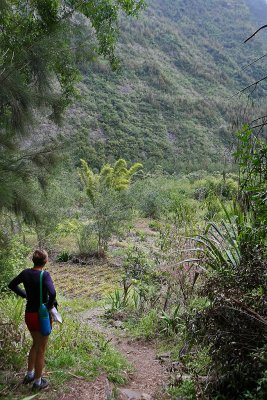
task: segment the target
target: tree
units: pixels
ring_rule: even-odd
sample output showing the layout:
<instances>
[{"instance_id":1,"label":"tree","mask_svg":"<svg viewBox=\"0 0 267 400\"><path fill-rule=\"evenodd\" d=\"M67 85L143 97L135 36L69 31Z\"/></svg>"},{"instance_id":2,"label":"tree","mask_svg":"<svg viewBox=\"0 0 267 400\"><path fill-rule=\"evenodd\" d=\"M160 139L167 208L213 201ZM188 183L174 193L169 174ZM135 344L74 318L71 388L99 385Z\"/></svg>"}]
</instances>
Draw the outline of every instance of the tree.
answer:
<instances>
[{"instance_id":1,"label":"tree","mask_svg":"<svg viewBox=\"0 0 267 400\"><path fill-rule=\"evenodd\" d=\"M133 176L138 170L142 168L142 164L138 163L133 164L128 170L127 163L124 159L120 159L114 164L114 168L108 164L104 165L101 170L99 174L95 174L89 166L85 160L81 160L82 167L80 168L79 173L80 178L93 205L94 205L97 193L103 190L108 189L112 189L116 191L122 191L128 189L130 183Z\"/></svg>"},{"instance_id":2,"label":"tree","mask_svg":"<svg viewBox=\"0 0 267 400\"><path fill-rule=\"evenodd\" d=\"M99 173L94 173L85 160L81 160L82 165L79 171L80 178L92 205L92 209L90 215L92 223L91 228L97 235L97 251L99 256L104 254L107 249L108 242L113 234L118 234L124 221L128 219L131 215L129 203L126 193L131 183L132 177L142 168L142 164L138 163L133 164L128 170L126 160L120 159L112 166L108 164L104 165Z\"/></svg>"},{"instance_id":3,"label":"tree","mask_svg":"<svg viewBox=\"0 0 267 400\"><path fill-rule=\"evenodd\" d=\"M118 36L118 20L120 12L124 11L127 15L136 15L144 4L143 0L101 0L97 1L85 0L35 0L31 1L9 0L2 0L0 4L0 82L1 88L0 99L0 173L1 194L6 194L0 197L0 208L5 207L28 215L31 209L25 195L25 187L31 188L33 178L43 184L47 170L48 164L53 165L55 144L39 139L34 150L29 150L25 144L23 137L33 135L32 127L41 114L46 116L58 124L65 109L69 105L76 93L75 84L79 78L79 72L77 66L77 53L82 45L84 52L89 51L106 57L114 70L118 67L119 61L115 54L116 41ZM94 45L88 47L76 40L73 46L75 36L77 29L82 29L82 23L91 26L92 37L88 42Z\"/></svg>"}]
</instances>

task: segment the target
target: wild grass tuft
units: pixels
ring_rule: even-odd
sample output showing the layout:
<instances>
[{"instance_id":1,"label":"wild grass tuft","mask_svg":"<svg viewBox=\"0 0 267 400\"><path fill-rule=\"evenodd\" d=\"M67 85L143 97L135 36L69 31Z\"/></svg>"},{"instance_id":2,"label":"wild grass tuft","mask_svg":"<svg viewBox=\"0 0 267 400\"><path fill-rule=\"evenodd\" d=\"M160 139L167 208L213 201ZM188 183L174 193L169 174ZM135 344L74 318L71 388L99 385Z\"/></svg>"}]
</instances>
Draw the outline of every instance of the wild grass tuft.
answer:
<instances>
[{"instance_id":1,"label":"wild grass tuft","mask_svg":"<svg viewBox=\"0 0 267 400\"><path fill-rule=\"evenodd\" d=\"M46 365L45 374L48 376L51 383L57 386L74 376L80 376L90 380L98 376L101 372L105 372L110 380L117 383L126 383L126 372L131 370L129 363L115 350L110 345L101 334L91 329L89 325L63 311L63 325L54 324L53 329L48 342L48 349L46 355ZM27 356L31 343L30 336L23 321L24 314L23 309L23 300L18 300L11 296L7 296L0 301L0 315L3 322L0 326L1 332L1 337L5 338L1 342L0 365L1 370L20 370L26 368Z\"/></svg>"},{"instance_id":2,"label":"wild grass tuft","mask_svg":"<svg viewBox=\"0 0 267 400\"><path fill-rule=\"evenodd\" d=\"M130 332L133 337L146 339L147 340L152 338L155 337L157 330L159 319L157 310L153 309L151 309L148 313L142 316L138 322L136 322L136 319L125 322L125 328Z\"/></svg>"}]
</instances>

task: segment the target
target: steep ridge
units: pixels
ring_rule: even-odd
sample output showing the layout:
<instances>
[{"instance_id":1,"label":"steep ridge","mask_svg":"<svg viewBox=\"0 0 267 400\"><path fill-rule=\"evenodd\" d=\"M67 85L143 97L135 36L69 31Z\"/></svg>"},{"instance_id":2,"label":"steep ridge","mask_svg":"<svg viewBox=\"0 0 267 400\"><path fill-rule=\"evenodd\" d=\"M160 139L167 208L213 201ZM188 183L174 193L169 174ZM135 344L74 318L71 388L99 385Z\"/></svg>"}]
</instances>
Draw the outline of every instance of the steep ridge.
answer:
<instances>
[{"instance_id":1,"label":"steep ridge","mask_svg":"<svg viewBox=\"0 0 267 400\"><path fill-rule=\"evenodd\" d=\"M122 69L120 73L112 73L106 62L100 61L90 67L80 66L84 76L80 87L81 99L67 115L66 128L72 136L74 160L78 161L82 157L97 169L105 162L110 162L121 157L131 161L142 161L148 169L152 170L159 164L165 171L178 173L198 169L214 170L222 168L224 159L233 141L233 121L256 117L262 113L261 102L266 98L266 85L262 84L253 94L257 101L257 109L251 111L247 104L247 96L232 96L237 92L261 77L265 76L265 64L264 59L244 69L245 66L267 52L267 40L264 32L247 44L242 43L267 17L267 4L262 0L210 0L206 2L195 0L150 0L147 10L136 20L126 20L122 17L121 26L122 31L118 51L122 61Z\"/></svg>"}]
</instances>

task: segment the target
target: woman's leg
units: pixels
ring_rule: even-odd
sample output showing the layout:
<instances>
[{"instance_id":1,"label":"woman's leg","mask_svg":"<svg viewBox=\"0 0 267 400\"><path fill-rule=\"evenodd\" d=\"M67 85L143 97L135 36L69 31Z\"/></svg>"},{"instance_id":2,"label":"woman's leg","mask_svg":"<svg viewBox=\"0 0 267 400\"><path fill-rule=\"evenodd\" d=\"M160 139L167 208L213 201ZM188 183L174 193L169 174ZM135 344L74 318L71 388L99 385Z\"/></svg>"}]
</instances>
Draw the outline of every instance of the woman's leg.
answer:
<instances>
[{"instance_id":1,"label":"woman's leg","mask_svg":"<svg viewBox=\"0 0 267 400\"><path fill-rule=\"evenodd\" d=\"M28 370L33 370L31 369L35 368L35 379L37 379L41 378L42 373L44 365L44 358L48 340L48 336L44 336L39 332L31 332L31 333L33 340L33 344L29 354L28 363Z\"/></svg>"},{"instance_id":2,"label":"woman's leg","mask_svg":"<svg viewBox=\"0 0 267 400\"><path fill-rule=\"evenodd\" d=\"M35 367L36 354L37 350L35 341L33 335L36 332L31 332L32 337L33 339L33 343L29 353L28 360L28 371L32 371Z\"/></svg>"}]
</instances>

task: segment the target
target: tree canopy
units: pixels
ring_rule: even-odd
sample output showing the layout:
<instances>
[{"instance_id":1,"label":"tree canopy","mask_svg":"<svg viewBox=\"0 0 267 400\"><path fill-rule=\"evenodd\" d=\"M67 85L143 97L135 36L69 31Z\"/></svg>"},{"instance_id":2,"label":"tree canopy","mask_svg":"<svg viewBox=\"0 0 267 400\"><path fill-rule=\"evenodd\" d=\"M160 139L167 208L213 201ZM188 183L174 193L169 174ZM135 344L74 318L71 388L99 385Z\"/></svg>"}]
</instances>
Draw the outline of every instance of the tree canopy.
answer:
<instances>
[{"instance_id":1,"label":"tree canopy","mask_svg":"<svg viewBox=\"0 0 267 400\"><path fill-rule=\"evenodd\" d=\"M26 211L27 201L21 201L23 188L35 176L41 181L44 177L39 167L44 165L47 173L47 166L52 162L54 145L44 140L41 146L34 150L29 151L22 138L33 133L32 126L41 114L59 124L62 114L76 93L75 84L79 78L77 63L78 51L82 51L102 55L107 58L113 68L117 68L120 63L115 53L115 49L119 28L118 22L120 13L124 12L128 15L136 15L144 5L143 0L101 0L97 1L61 0L34 0L30 1L8 0L2 0L0 6L0 83L1 87L0 98L0 170L1 196L0 207L9 207L14 210ZM77 42L74 38L77 30L82 29L83 24L91 25L91 37L87 39L86 43ZM12 182L17 182L13 188Z\"/></svg>"}]
</instances>

